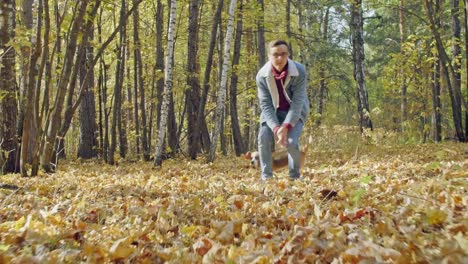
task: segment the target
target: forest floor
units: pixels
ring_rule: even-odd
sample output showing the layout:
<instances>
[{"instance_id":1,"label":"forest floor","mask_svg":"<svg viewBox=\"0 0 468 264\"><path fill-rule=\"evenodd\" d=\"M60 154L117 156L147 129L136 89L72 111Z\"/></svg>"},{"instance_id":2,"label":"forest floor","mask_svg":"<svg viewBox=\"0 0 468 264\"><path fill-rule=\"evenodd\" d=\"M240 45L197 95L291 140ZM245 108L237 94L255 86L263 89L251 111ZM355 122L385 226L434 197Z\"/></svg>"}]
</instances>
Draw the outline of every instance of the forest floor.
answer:
<instances>
[{"instance_id":1,"label":"forest floor","mask_svg":"<svg viewBox=\"0 0 468 264\"><path fill-rule=\"evenodd\" d=\"M248 167L248 161L239 157L219 157L213 164L206 164L203 159L192 161L178 159L165 161L161 168L153 168L151 163L128 163L121 161L118 166L110 166L98 161L62 163L55 174L42 174L33 178L22 178L17 175L0 176L0 181L9 188L0 188L0 263L74 263L78 262L101 263L106 262L129 263L426 263L468 263L468 194L468 144L442 143L398 146L368 145L345 149L336 148L322 151L309 147L302 181L288 181L287 170L277 173L275 179L262 184L259 171Z\"/></svg>"}]
</instances>

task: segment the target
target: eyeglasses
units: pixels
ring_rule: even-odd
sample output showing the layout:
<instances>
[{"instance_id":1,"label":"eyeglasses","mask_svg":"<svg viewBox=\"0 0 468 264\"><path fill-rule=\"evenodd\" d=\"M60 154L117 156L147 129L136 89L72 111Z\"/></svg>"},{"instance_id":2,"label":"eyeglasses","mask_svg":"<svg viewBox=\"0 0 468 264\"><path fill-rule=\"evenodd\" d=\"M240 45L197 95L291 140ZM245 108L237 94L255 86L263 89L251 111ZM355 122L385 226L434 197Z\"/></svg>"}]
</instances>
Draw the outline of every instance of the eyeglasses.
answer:
<instances>
[{"instance_id":1,"label":"eyeglasses","mask_svg":"<svg viewBox=\"0 0 468 264\"><path fill-rule=\"evenodd\" d=\"M280 53L274 53L270 55L275 58L284 57L288 56L288 52L284 52Z\"/></svg>"}]
</instances>

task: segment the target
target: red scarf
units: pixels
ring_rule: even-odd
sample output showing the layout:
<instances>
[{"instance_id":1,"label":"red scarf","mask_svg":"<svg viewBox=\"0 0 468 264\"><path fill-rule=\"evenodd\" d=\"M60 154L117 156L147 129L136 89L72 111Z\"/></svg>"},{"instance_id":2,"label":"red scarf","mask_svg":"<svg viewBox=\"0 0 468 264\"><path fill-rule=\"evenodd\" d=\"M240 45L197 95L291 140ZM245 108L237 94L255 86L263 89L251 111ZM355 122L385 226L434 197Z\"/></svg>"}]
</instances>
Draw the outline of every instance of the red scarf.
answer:
<instances>
[{"instance_id":1,"label":"red scarf","mask_svg":"<svg viewBox=\"0 0 468 264\"><path fill-rule=\"evenodd\" d=\"M277 72L272 66L272 72L275 79L278 91L279 97L279 103L278 110L283 111L288 111L290 106L290 105L286 98L284 94L285 93L284 88L284 83L288 73L287 69L288 67L287 63L286 65L281 72Z\"/></svg>"},{"instance_id":2,"label":"red scarf","mask_svg":"<svg viewBox=\"0 0 468 264\"><path fill-rule=\"evenodd\" d=\"M277 72L272 66L272 71L275 79L278 80L285 79L288 73L286 65L281 72Z\"/></svg>"}]
</instances>

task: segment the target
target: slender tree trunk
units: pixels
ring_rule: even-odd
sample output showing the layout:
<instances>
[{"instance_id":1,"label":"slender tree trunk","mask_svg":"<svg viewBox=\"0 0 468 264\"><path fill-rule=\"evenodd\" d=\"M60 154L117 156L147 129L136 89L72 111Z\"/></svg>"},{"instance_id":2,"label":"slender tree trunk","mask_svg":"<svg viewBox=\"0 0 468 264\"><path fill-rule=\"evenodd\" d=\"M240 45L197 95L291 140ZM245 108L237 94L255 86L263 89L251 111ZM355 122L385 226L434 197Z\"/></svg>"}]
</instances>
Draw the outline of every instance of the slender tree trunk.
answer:
<instances>
[{"instance_id":1,"label":"slender tree trunk","mask_svg":"<svg viewBox=\"0 0 468 264\"><path fill-rule=\"evenodd\" d=\"M120 29L120 38L117 50L116 78L114 92L114 100L112 112L113 112L112 118L111 133L111 140L110 147L108 153L108 163L112 165L115 163L114 154L116 149L117 143L117 122L121 120L121 100L123 80L125 68L125 56L126 28L126 24L122 20L126 11L126 1L122 0L121 3L120 19L123 25ZM122 141L120 141L120 145L122 145ZM123 130L119 129L120 133ZM121 127L121 122L119 124Z\"/></svg>"},{"instance_id":2,"label":"slender tree trunk","mask_svg":"<svg viewBox=\"0 0 468 264\"><path fill-rule=\"evenodd\" d=\"M50 172L54 171L54 164L51 162L54 154L54 146L56 141L56 137L60 128L60 125L62 117L62 112L64 105L65 96L67 92L67 86L69 83L70 77L74 64L74 59L78 41L77 41L86 11L88 2L88 0L83 0L79 5L75 19L74 19L64 59L65 59L60 79L58 80L57 91L54 105L50 114L50 120L45 137L44 149L41 158L41 166L46 172Z\"/></svg>"},{"instance_id":3,"label":"slender tree trunk","mask_svg":"<svg viewBox=\"0 0 468 264\"><path fill-rule=\"evenodd\" d=\"M198 153L200 148L199 145L199 138L200 132L199 125L197 122L197 115L199 107L200 95L200 87L197 70L198 36L199 0L191 0L190 3L188 28L187 55L187 85L190 89L186 89L185 93L187 108L187 132L188 152L191 159L196 159Z\"/></svg>"},{"instance_id":4,"label":"slender tree trunk","mask_svg":"<svg viewBox=\"0 0 468 264\"><path fill-rule=\"evenodd\" d=\"M106 114L106 102L105 98L106 92L105 93L106 85L106 81L105 74L106 69L104 58L103 56L100 56L98 84L98 107L99 115L98 113L99 123L99 147L100 155L107 163L107 145L105 148L104 139L104 133L108 133L104 128L106 127L104 117ZM99 20L97 24L98 35L98 39L99 43L102 43L102 17L103 9L100 10Z\"/></svg>"},{"instance_id":5,"label":"slender tree trunk","mask_svg":"<svg viewBox=\"0 0 468 264\"><path fill-rule=\"evenodd\" d=\"M140 141L141 135L139 119L138 98L139 91L138 90L139 83L139 79L138 75L141 74L138 72L139 68L137 54L139 50L137 40L138 42L138 33L137 29L138 23L138 18L135 16L136 12L133 17L134 28L133 33L134 31L134 46L135 44L134 53L134 74L133 79L134 81L133 86L134 90L133 103L133 115L134 113L133 121L134 121L136 137L135 138L136 142L135 144L136 148L136 152L139 156L140 152ZM130 76L127 77L130 79Z\"/></svg>"},{"instance_id":6,"label":"slender tree trunk","mask_svg":"<svg viewBox=\"0 0 468 264\"><path fill-rule=\"evenodd\" d=\"M133 95L134 83L136 79L136 75L133 75L133 80L131 77L131 67L126 67L126 76L129 78L125 78L126 95L122 98L127 101L122 102L126 107L123 108L123 114L125 117L124 119L126 122L124 126L130 131L135 130L136 132L135 113L135 107L136 100ZM139 143L138 137L138 133L137 135L135 131L136 137L135 139L134 150L138 156L139 153L139 145L135 143ZM130 65L130 60L131 56L129 48L126 48L126 54L125 56L127 65Z\"/></svg>"},{"instance_id":7,"label":"slender tree trunk","mask_svg":"<svg viewBox=\"0 0 468 264\"><path fill-rule=\"evenodd\" d=\"M461 94L461 90L456 88L461 86L454 85L459 79L451 62L444 48L441 36L440 37L439 29L436 24L434 17L435 15L432 4L429 0L425 0L426 9L427 13L430 23L430 27L436 42L437 48L439 54L440 62L446 76L447 87L448 87L451 100L453 121L457 136L459 141L465 142L467 139L464 133L463 126L461 110L462 112L462 102L466 108L467 107Z\"/></svg>"},{"instance_id":8,"label":"slender tree trunk","mask_svg":"<svg viewBox=\"0 0 468 264\"><path fill-rule=\"evenodd\" d=\"M434 56L433 71L431 75L432 85L432 103L433 107L432 111L433 127L433 140L437 142L441 141L441 111L440 88L440 72L441 68L440 63L436 52L432 55Z\"/></svg>"},{"instance_id":9,"label":"slender tree trunk","mask_svg":"<svg viewBox=\"0 0 468 264\"><path fill-rule=\"evenodd\" d=\"M140 135L143 154L143 159L147 162L150 158L148 140L148 134L146 122L147 121L145 105L146 105L145 96L145 89L143 77L143 66L141 52L141 45L139 37L139 26L138 28L139 14L137 7L134 12L134 40L135 44L134 59L136 63L135 72L135 79L136 77L135 85L137 85L139 89L140 101L141 123L141 131L137 130L137 135ZM133 0L135 6L137 4L137 0Z\"/></svg>"},{"instance_id":10,"label":"slender tree trunk","mask_svg":"<svg viewBox=\"0 0 468 264\"><path fill-rule=\"evenodd\" d=\"M0 1L0 50L5 51L0 57L0 153L0 175L14 172L18 172L18 167L16 163L18 153L19 155L17 138L15 129L17 126L17 115L18 111L16 101L16 75L15 66L16 56L13 47L9 45L10 40L14 38L15 20L15 1L11 0Z\"/></svg>"},{"instance_id":11,"label":"slender tree trunk","mask_svg":"<svg viewBox=\"0 0 468 264\"><path fill-rule=\"evenodd\" d=\"M291 0L286 0L286 34L288 39L289 49L289 55L290 59L293 59L293 49L292 40L291 21Z\"/></svg>"},{"instance_id":12,"label":"slender tree trunk","mask_svg":"<svg viewBox=\"0 0 468 264\"><path fill-rule=\"evenodd\" d=\"M201 95L199 110L197 114L197 123L200 124L202 141L203 147L205 150L209 150L211 144L208 130L205 118L205 113L206 103L208 98L208 94L210 89L210 79L212 67L214 51L216 46L216 43L218 27L221 22L221 17L223 6L224 0L218 0L218 4L213 20L213 25L212 23L210 42L204 76L202 97Z\"/></svg>"},{"instance_id":13,"label":"slender tree trunk","mask_svg":"<svg viewBox=\"0 0 468 264\"><path fill-rule=\"evenodd\" d=\"M231 44L232 36L234 28L234 18L236 6L236 0L232 0L229 9L229 17L227 27L226 36L224 44L224 56L223 61L221 82L217 100L215 118L215 127L212 138L212 143L208 159L208 162L214 162L217 145L217 138L220 134L223 118L225 101L228 73Z\"/></svg>"},{"instance_id":14,"label":"slender tree trunk","mask_svg":"<svg viewBox=\"0 0 468 264\"><path fill-rule=\"evenodd\" d=\"M463 142L468 142L468 134L464 131L468 131L468 127L463 128L463 107L465 110L465 116L468 111L467 100L466 102L461 91L461 67L462 63L461 59L462 55L461 48L461 25L459 16L461 12L460 7L460 0L451 0L452 28L452 54L453 76L453 84L456 95L459 96L457 104L461 106L460 113L460 118L461 134L463 134L463 138L459 140Z\"/></svg>"},{"instance_id":15,"label":"slender tree trunk","mask_svg":"<svg viewBox=\"0 0 468 264\"><path fill-rule=\"evenodd\" d=\"M249 89L250 93L247 102L247 106L244 112L245 120L247 120L247 124L244 130L245 145L245 149L248 150L255 148L257 140L256 139L256 131L258 131L257 127L259 122L254 117L258 116L257 111L258 104L256 98L256 89ZM252 26L249 26L246 33L246 48L247 54L249 61L248 65L254 65L255 70L257 66L253 61L256 60L255 56L253 36L254 35ZM250 75L253 81L256 76L256 71L252 71Z\"/></svg>"},{"instance_id":16,"label":"slender tree trunk","mask_svg":"<svg viewBox=\"0 0 468 264\"><path fill-rule=\"evenodd\" d=\"M89 41L92 35L94 19L99 9L100 1L93 5L91 10L86 13L86 23L80 27L80 31L82 34L82 38L80 43L77 48L77 53L68 87L68 91L66 101L66 107L58 134L58 140L56 140L56 145L55 149L58 157L61 158L65 158L65 149L64 144L65 136L71 124L72 119L76 110L80 104L83 97L84 91L86 91L84 86L87 82L82 82L79 88L78 95L79 96L75 96L75 89L81 67L81 62L86 60L87 53L87 49L89 45ZM94 57L90 57L90 62L84 73L83 71L83 79L87 79L88 72L93 72L94 65L93 61ZM72 100L77 97L75 104ZM56 165L58 165L58 158L57 160Z\"/></svg>"},{"instance_id":17,"label":"slender tree trunk","mask_svg":"<svg viewBox=\"0 0 468 264\"><path fill-rule=\"evenodd\" d=\"M49 45L42 45L42 55L37 78L35 78L35 90L37 100L35 100L34 107L34 112L36 116L36 125L35 129L37 132L36 137L34 140L34 146L32 163L31 170L31 176L37 176L39 169L39 160L43 145L43 141L40 139L43 137L44 131L42 127L43 119L49 106L49 90L51 78L51 72L49 60L53 60L53 55L51 59L49 56ZM49 43L50 37L50 22L49 5L48 1L41 1L42 7L44 11L44 36L43 43ZM41 110L39 108L40 104L38 100L40 96L43 77L44 69L46 72L44 93Z\"/></svg>"},{"instance_id":18,"label":"slender tree trunk","mask_svg":"<svg viewBox=\"0 0 468 264\"><path fill-rule=\"evenodd\" d=\"M173 69L173 63L172 61L174 49L175 28L176 22L176 8L177 0L171 0L171 4L170 11L168 32L167 41L167 52L165 62L165 83L163 95L163 100L161 112L161 120L159 126L158 136L156 145L155 158L154 162L155 166L162 166L162 159L164 142L166 129L168 123L169 107L170 99L172 95Z\"/></svg>"},{"instance_id":19,"label":"slender tree trunk","mask_svg":"<svg viewBox=\"0 0 468 264\"><path fill-rule=\"evenodd\" d=\"M357 88L357 95L359 118L359 125L362 133L367 128L373 129L372 124L370 116L368 98L367 89L365 84L364 63L365 59L364 52L363 27L362 0L355 0L351 6L351 21L350 26L352 34L353 54L354 74L354 78L356 82Z\"/></svg>"},{"instance_id":20,"label":"slender tree trunk","mask_svg":"<svg viewBox=\"0 0 468 264\"><path fill-rule=\"evenodd\" d=\"M110 109L108 109L107 104L107 75L108 77L107 70L107 66L105 63L104 59L102 60L103 68L103 77L101 90L102 98L103 116L104 120L103 137L103 156L106 162L109 163L109 149L110 145L109 138L109 123Z\"/></svg>"},{"instance_id":21,"label":"slender tree trunk","mask_svg":"<svg viewBox=\"0 0 468 264\"><path fill-rule=\"evenodd\" d=\"M320 79L319 84L318 97L317 110L318 118L317 118L315 123L318 128L321 125L322 117L324 109L324 105L326 90L327 90L326 73L327 69L326 68L326 60L325 60L320 64L319 69L319 77ZM322 22L321 31L322 35L322 39L324 43L327 43L328 39L329 16L329 12L330 8L326 8L324 17Z\"/></svg>"},{"instance_id":22,"label":"slender tree trunk","mask_svg":"<svg viewBox=\"0 0 468 264\"><path fill-rule=\"evenodd\" d=\"M401 67L400 71L401 85L401 129L403 133L405 130L405 124L407 120L407 92L406 77L405 68ZM400 0L399 9L399 22L400 38L400 42L401 58L405 58L404 44L406 40L405 18L404 7L404 0Z\"/></svg>"},{"instance_id":23,"label":"slender tree trunk","mask_svg":"<svg viewBox=\"0 0 468 264\"><path fill-rule=\"evenodd\" d=\"M156 4L155 22L156 34L155 50L156 62L153 69L153 72L151 96L150 113L148 129L148 147L151 151L152 147L152 142L154 127L154 123L155 107L156 109L156 127L159 123L160 119L160 114L162 99L162 94L164 87L164 81L162 72L164 71L164 53L162 45L163 33L163 23L164 19L163 12L163 7L160 0L158 0Z\"/></svg>"},{"instance_id":24,"label":"slender tree trunk","mask_svg":"<svg viewBox=\"0 0 468 264\"><path fill-rule=\"evenodd\" d=\"M235 37L234 50L233 60L232 67L234 69L231 76L230 91L230 103L231 125L233 139L236 156L240 156L242 154L246 152L238 118L237 101L237 95L238 75L236 70L239 65L241 50L241 42L243 27L243 19L242 14L243 4L242 0L240 0L239 6L239 11L237 19L237 24Z\"/></svg>"},{"instance_id":25,"label":"slender tree trunk","mask_svg":"<svg viewBox=\"0 0 468 264\"><path fill-rule=\"evenodd\" d=\"M258 5L259 3L260 9L260 14L258 15L257 22L257 28L258 54L258 58L259 68L263 66L266 62L266 51L265 40L264 19L264 0L257 0Z\"/></svg>"},{"instance_id":26,"label":"slender tree trunk","mask_svg":"<svg viewBox=\"0 0 468 264\"><path fill-rule=\"evenodd\" d=\"M22 104L24 111L23 127L21 140L22 144L21 149L20 170L22 176L28 176L26 165L28 163L32 163L33 153L37 131L37 125L38 113L35 112L36 108L34 107L38 96L35 89L36 85L38 74L37 62L41 53L42 37L42 17L43 9L42 0L34 2L27 1L23 2L24 21L31 22L31 29L34 22L36 27L35 37L31 38L31 47L24 47L30 51L23 52L23 56L27 54L27 68L23 68L26 72L23 72L24 84ZM37 15L36 19L32 19L34 6L37 8ZM28 23L25 27L29 28Z\"/></svg>"},{"instance_id":27,"label":"slender tree trunk","mask_svg":"<svg viewBox=\"0 0 468 264\"><path fill-rule=\"evenodd\" d=\"M440 64L441 63L440 56L437 51L433 51L429 51L434 59L433 62L433 71L431 76L432 84L432 103L433 109L432 107L433 133L433 140L437 142L441 142L442 130L442 115L441 92L441 72L442 68ZM434 16L434 23L440 28L440 20L439 16ZM437 11L441 9L438 1L435 7Z\"/></svg>"},{"instance_id":28,"label":"slender tree trunk","mask_svg":"<svg viewBox=\"0 0 468 264\"><path fill-rule=\"evenodd\" d=\"M163 42L164 34L163 36L164 7L161 2L161 0L157 0L156 24L156 74L157 78L156 85L156 94L157 102L156 111L157 115L156 122L156 130L159 130L159 126L161 117L161 108L163 99L162 96L164 89L164 57Z\"/></svg>"},{"instance_id":29,"label":"slender tree trunk","mask_svg":"<svg viewBox=\"0 0 468 264\"><path fill-rule=\"evenodd\" d=\"M464 18L465 38L465 68L468 69L468 1L464 0ZM465 134L468 139L468 107L465 107ZM468 74L466 74L465 77L466 78L465 83L465 102L468 102Z\"/></svg>"}]
</instances>

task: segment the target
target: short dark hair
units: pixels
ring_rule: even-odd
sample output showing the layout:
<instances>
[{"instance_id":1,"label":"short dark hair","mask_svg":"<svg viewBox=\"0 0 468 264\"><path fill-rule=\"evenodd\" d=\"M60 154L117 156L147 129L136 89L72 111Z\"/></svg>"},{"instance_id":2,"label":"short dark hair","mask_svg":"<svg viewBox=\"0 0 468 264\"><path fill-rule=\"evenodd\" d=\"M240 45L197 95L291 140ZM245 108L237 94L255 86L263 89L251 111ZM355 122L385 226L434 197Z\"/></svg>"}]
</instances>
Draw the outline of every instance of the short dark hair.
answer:
<instances>
[{"instance_id":1,"label":"short dark hair","mask_svg":"<svg viewBox=\"0 0 468 264\"><path fill-rule=\"evenodd\" d=\"M285 45L288 49L289 51L289 46L287 42L283 40L279 39L275 40L274 40L270 42L269 41L268 48L270 49L277 46L281 45Z\"/></svg>"}]
</instances>

